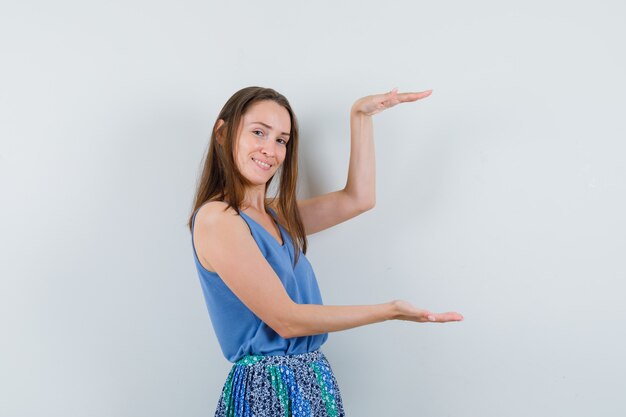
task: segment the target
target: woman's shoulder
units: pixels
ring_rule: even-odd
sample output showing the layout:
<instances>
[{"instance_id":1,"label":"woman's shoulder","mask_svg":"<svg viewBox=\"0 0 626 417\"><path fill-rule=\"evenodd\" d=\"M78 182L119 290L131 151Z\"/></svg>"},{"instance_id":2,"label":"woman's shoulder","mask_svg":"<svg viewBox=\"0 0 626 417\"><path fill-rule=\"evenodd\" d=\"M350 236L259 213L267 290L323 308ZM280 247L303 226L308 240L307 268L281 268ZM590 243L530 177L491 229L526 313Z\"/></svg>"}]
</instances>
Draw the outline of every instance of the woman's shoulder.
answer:
<instances>
[{"instance_id":1,"label":"woman's shoulder","mask_svg":"<svg viewBox=\"0 0 626 417\"><path fill-rule=\"evenodd\" d=\"M205 269L210 272L216 272L209 260L216 244L223 241L226 237L239 236L245 236L245 230L234 217L238 215L234 208L228 206L226 202L214 200L203 203L197 210L195 216L193 235L194 244L198 258Z\"/></svg>"},{"instance_id":2,"label":"woman's shoulder","mask_svg":"<svg viewBox=\"0 0 626 417\"><path fill-rule=\"evenodd\" d=\"M195 218L197 223L206 224L215 222L219 222L234 215L240 215L233 207L229 206L227 202L219 200L209 200L201 205L197 210ZM267 198L266 201L267 206L278 216L280 222L282 223L282 218L277 207L277 201L274 199Z\"/></svg>"},{"instance_id":3,"label":"woman's shoulder","mask_svg":"<svg viewBox=\"0 0 626 417\"><path fill-rule=\"evenodd\" d=\"M211 200L202 204L197 210L196 217L196 221L203 223L217 221L225 216L230 215L238 215L237 211L226 202L218 200Z\"/></svg>"}]
</instances>

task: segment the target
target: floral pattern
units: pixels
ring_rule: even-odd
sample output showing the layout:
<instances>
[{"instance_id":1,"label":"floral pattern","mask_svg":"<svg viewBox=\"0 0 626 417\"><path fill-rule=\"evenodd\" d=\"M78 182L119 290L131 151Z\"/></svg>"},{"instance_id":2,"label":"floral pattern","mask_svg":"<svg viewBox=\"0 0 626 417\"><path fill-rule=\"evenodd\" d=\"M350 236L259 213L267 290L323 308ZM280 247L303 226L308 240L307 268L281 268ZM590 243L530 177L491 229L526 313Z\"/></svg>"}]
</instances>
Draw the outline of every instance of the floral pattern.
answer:
<instances>
[{"instance_id":1,"label":"floral pattern","mask_svg":"<svg viewBox=\"0 0 626 417\"><path fill-rule=\"evenodd\" d=\"M215 417L345 417L343 405L338 385L329 363L320 349L308 353L288 355L248 355L233 364L223 388L216 408Z\"/></svg>"}]
</instances>

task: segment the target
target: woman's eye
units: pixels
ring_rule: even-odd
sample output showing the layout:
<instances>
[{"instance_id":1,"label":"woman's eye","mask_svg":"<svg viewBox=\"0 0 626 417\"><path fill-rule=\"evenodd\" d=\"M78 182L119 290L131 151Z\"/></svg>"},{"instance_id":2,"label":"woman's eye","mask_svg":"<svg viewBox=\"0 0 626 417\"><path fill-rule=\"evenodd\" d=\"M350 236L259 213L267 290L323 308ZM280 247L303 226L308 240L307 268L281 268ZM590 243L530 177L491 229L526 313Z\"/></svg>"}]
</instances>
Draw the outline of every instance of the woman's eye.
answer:
<instances>
[{"instance_id":1,"label":"woman's eye","mask_svg":"<svg viewBox=\"0 0 626 417\"><path fill-rule=\"evenodd\" d=\"M287 141L286 140L281 138L277 138L278 141L280 141L280 143L286 145ZM259 130L256 130L252 131L252 133L258 136L260 136L256 134L258 133L263 134L263 131Z\"/></svg>"}]
</instances>

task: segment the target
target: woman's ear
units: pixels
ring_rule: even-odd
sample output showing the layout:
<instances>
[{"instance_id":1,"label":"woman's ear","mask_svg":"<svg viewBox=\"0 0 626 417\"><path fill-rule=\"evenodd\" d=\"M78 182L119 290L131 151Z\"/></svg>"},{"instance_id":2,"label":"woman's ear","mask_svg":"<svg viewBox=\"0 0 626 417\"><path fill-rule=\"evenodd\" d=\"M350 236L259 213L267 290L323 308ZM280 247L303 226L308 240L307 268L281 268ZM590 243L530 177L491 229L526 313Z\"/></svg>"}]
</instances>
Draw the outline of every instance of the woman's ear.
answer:
<instances>
[{"instance_id":1,"label":"woman's ear","mask_svg":"<svg viewBox=\"0 0 626 417\"><path fill-rule=\"evenodd\" d=\"M223 144L224 137L220 130L225 122L224 121L223 119L218 119L218 120L215 125L214 130L216 137L217 140L220 145L224 145Z\"/></svg>"}]
</instances>

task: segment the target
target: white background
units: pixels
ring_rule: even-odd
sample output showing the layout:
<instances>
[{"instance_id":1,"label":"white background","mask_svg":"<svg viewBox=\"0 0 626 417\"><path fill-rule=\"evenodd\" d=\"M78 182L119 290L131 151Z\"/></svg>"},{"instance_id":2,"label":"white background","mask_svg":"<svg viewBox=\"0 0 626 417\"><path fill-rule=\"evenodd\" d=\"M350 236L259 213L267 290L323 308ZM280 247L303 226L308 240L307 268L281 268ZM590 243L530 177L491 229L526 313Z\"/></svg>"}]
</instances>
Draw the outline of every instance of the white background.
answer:
<instances>
[{"instance_id":1,"label":"white background","mask_svg":"<svg viewBox=\"0 0 626 417\"><path fill-rule=\"evenodd\" d=\"M301 125L301 198L338 190L345 184L349 153L349 108L357 98L398 88L401 92L434 89L431 97L374 115L378 204L373 210L332 229L310 236L308 257L314 267L326 305L373 304L401 297L431 311L458 311L466 317L462 323L434 324L387 322L330 334L324 349L339 382L348 416L482 416L623 416L626 337L624 295L626 235L624 112L626 101L626 8L621 1L383 1L308 2L94 1L5 1L0 8L1 65L0 70L0 416L39 416L211 416L231 365L222 355L211 326L194 265L186 222L211 128L222 105L236 91L251 84L274 88L288 97Z\"/></svg>"}]
</instances>

